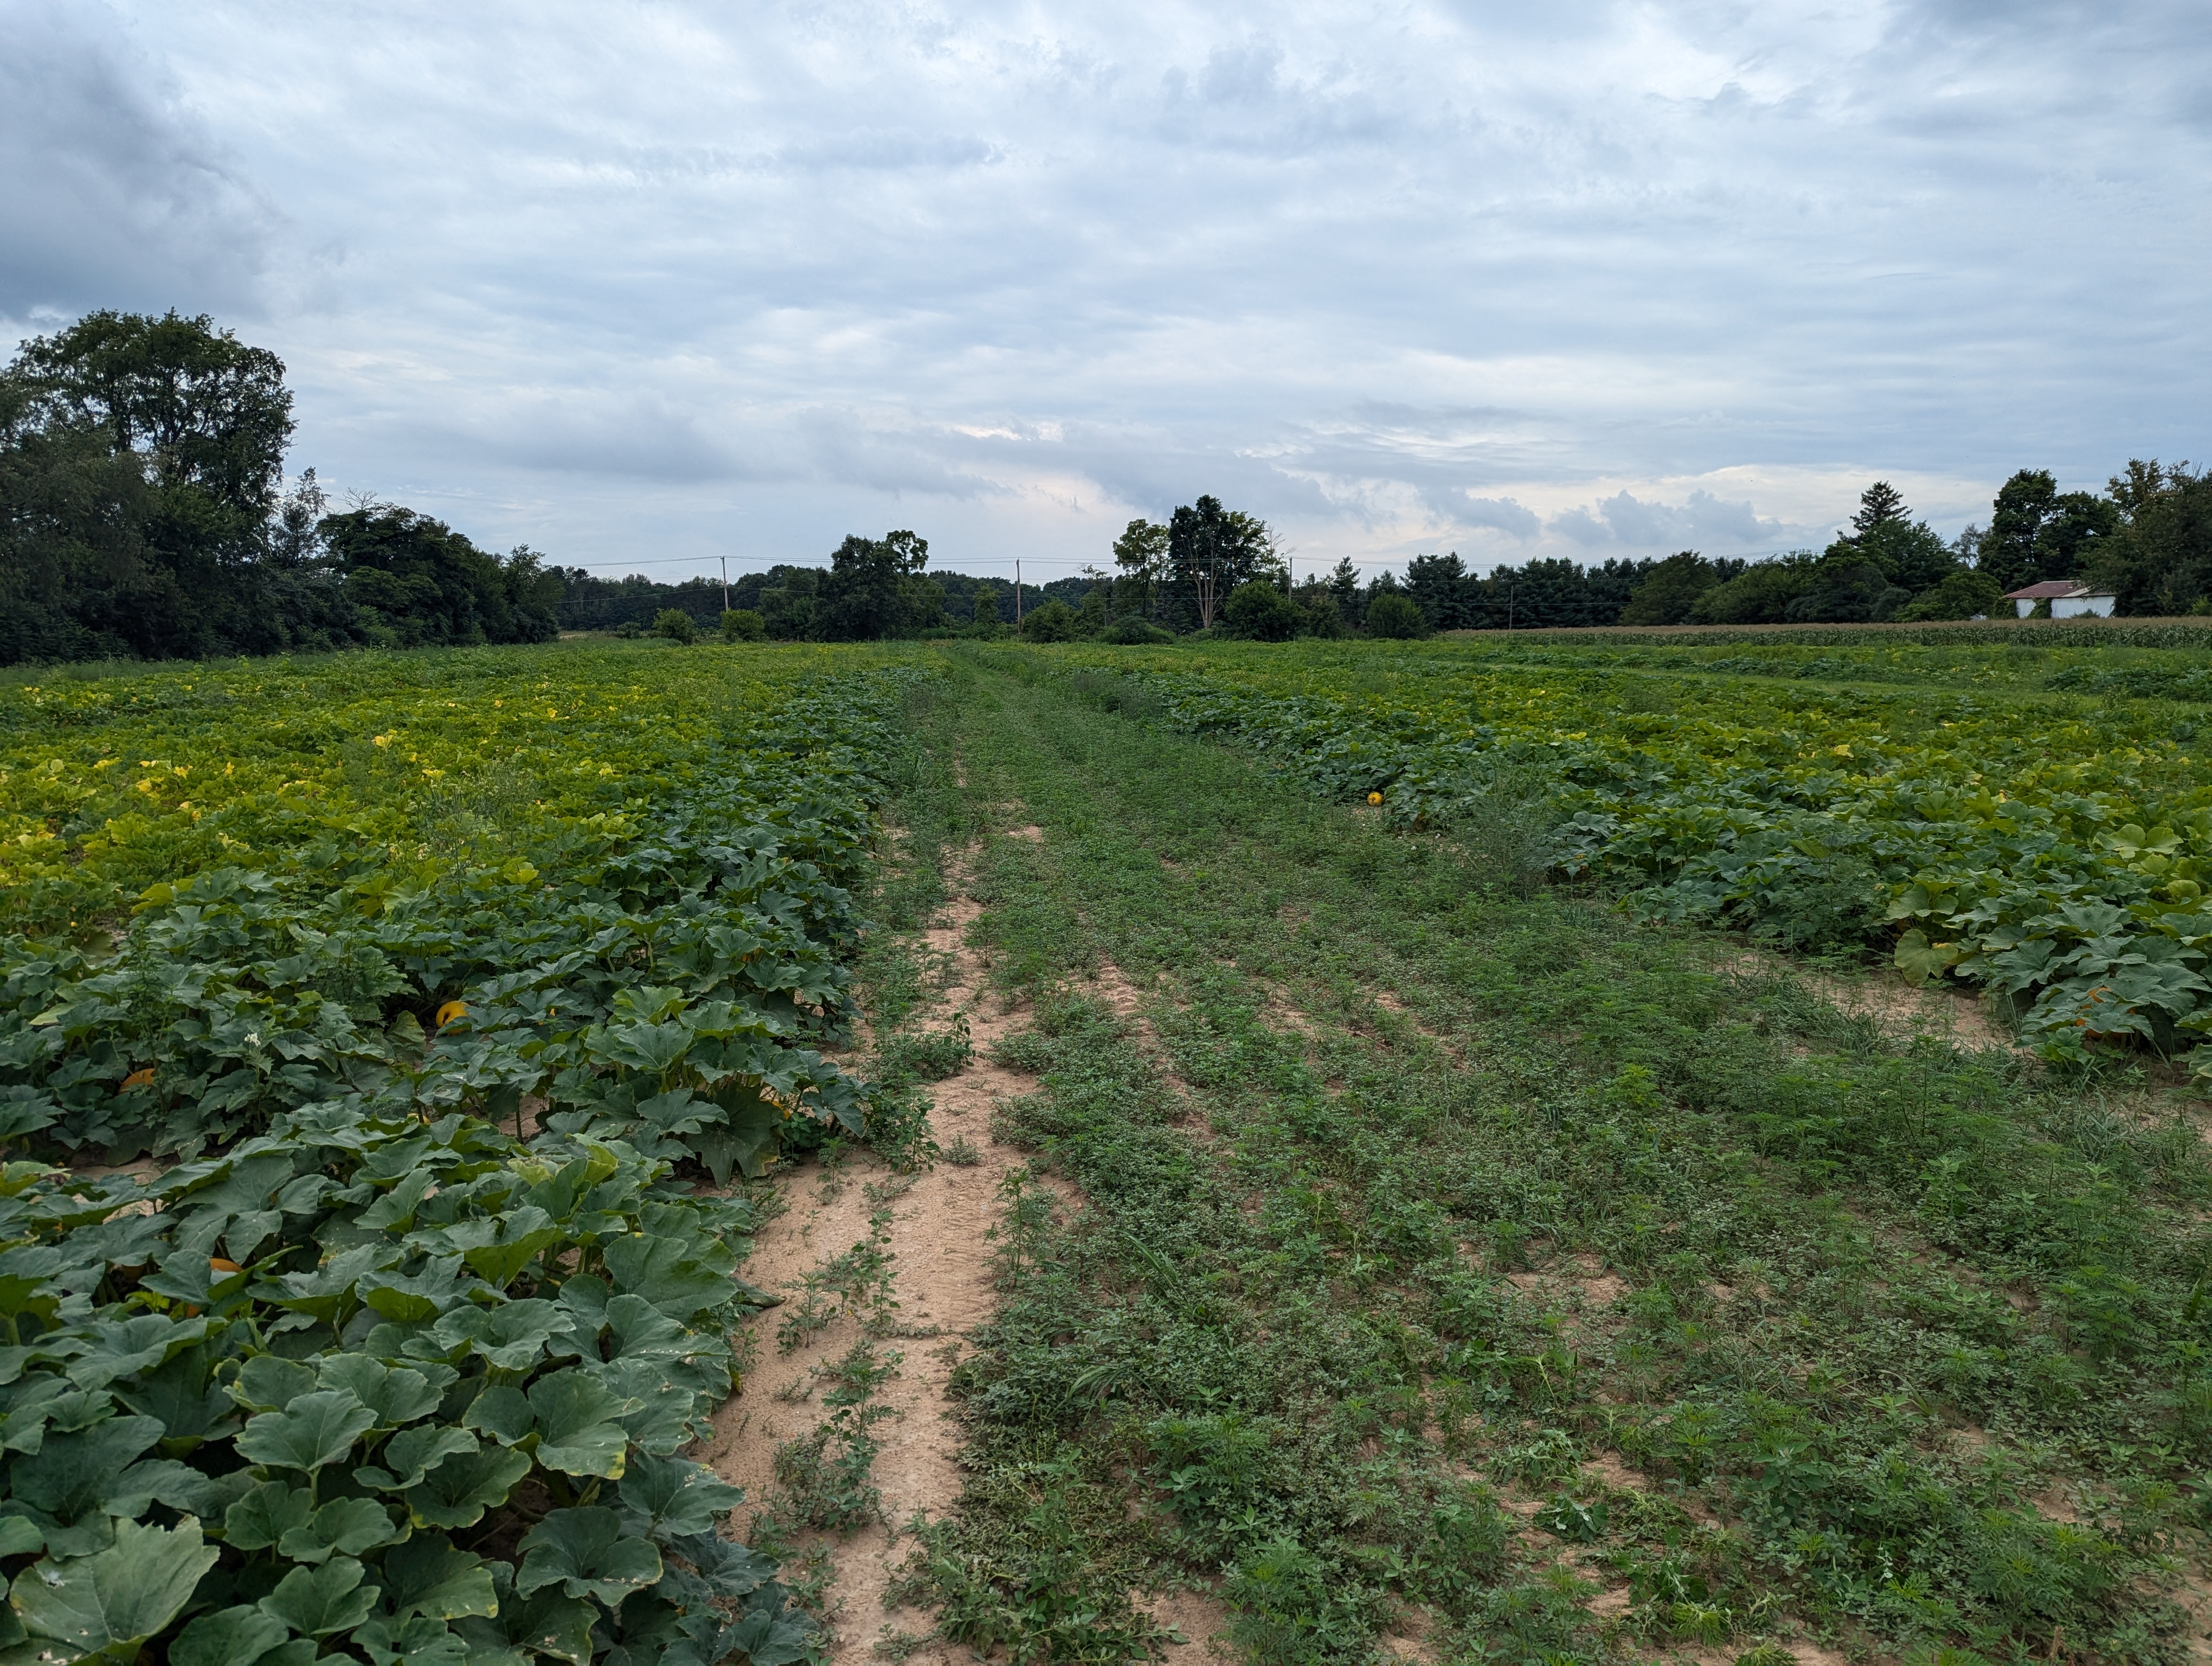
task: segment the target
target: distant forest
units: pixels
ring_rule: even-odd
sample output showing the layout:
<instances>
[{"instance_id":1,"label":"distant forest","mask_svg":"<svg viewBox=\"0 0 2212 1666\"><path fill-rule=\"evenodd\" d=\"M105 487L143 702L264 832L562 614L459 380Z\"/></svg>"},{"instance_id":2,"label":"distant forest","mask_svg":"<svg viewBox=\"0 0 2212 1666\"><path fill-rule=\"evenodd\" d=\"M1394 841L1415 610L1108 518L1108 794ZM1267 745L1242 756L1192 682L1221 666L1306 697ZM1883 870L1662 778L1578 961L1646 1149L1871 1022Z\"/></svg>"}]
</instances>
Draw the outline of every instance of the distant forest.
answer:
<instances>
[{"instance_id":1,"label":"distant forest","mask_svg":"<svg viewBox=\"0 0 2212 1666\"><path fill-rule=\"evenodd\" d=\"M403 507L363 500L334 508L309 471L287 483L293 406L281 361L202 318L100 312L24 344L0 374L0 664L547 641L565 629L843 641L948 634L1021 633L1033 639L1158 640L1200 632L1261 638L1565 626L1945 619L1999 611L2002 593L2044 579L2081 579L2112 591L2122 615L2212 613L2212 470L2132 460L2102 494L2059 492L2049 471L2021 470L1996 493L1989 522L1946 542L1881 481L1865 490L1857 515L1827 546L1746 562L1683 551L1661 560L1539 561L1473 574L1456 553L1424 555L1369 581L1348 560L1296 582L1266 522L1204 495L1158 523L1137 520L1082 574L1014 591L1007 581L927 569L928 544L910 530L845 539L823 566L781 565L731 580L611 579L551 564L527 546L489 553L443 522Z\"/></svg>"}]
</instances>

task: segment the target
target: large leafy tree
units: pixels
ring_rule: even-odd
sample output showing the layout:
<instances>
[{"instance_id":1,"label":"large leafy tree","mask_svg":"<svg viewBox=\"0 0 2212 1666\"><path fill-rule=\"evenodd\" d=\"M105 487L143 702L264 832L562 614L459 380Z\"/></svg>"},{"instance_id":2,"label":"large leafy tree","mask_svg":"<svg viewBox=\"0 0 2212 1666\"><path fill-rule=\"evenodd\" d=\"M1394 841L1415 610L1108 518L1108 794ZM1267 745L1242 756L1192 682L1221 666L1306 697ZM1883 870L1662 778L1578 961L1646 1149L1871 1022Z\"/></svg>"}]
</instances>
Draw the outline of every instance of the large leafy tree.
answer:
<instances>
[{"instance_id":1,"label":"large leafy tree","mask_svg":"<svg viewBox=\"0 0 2212 1666\"><path fill-rule=\"evenodd\" d=\"M1141 612L1148 618L1157 615L1160 583L1167 576L1170 537L1170 527L1140 518L1130 520L1112 548L1117 570L1113 597L1114 611L1119 614Z\"/></svg>"},{"instance_id":2,"label":"large leafy tree","mask_svg":"<svg viewBox=\"0 0 2212 1666\"><path fill-rule=\"evenodd\" d=\"M1699 596L1723 581L1713 563L1695 551L1683 551L1657 562L1644 582L1637 587L1619 615L1619 623L1627 625L1669 625L1686 623Z\"/></svg>"},{"instance_id":3,"label":"large leafy tree","mask_svg":"<svg viewBox=\"0 0 2212 1666\"><path fill-rule=\"evenodd\" d=\"M283 480L283 453L294 424L281 360L199 318L99 311L54 334L27 340L0 378L0 581L20 615L0 646L11 657L101 649L155 656L289 646L288 609L257 578Z\"/></svg>"},{"instance_id":4,"label":"large leafy tree","mask_svg":"<svg viewBox=\"0 0 2212 1666\"><path fill-rule=\"evenodd\" d=\"M2008 591L2043 581L2082 577L2099 557L2100 543L2119 532L2124 516L2116 499L2086 492L2058 493L2054 476L2047 470L2020 470L2005 483L1994 499L1990 526L1978 538L1976 567Z\"/></svg>"},{"instance_id":5,"label":"large leafy tree","mask_svg":"<svg viewBox=\"0 0 2212 1666\"><path fill-rule=\"evenodd\" d=\"M2118 611L2137 615L2175 615L2202 610L2212 596L2212 468L2194 471L2186 461L2172 466L2136 459L2109 483L2110 501L2121 524L2111 536L2100 538L2092 549L2088 575L2116 591Z\"/></svg>"},{"instance_id":6,"label":"large leafy tree","mask_svg":"<svg viewBox=\"0 0 2212 1666\"><path fill-rule=\"evenodd\" d=\"M1242 584L1260 576L1279 581L1283 568L1267 523L1245 512L1230 510L1212 496L1200 496L1194 505L1177 507L1168 523L1168 581L1162 587L1160 613L1179 629L1192 629L1218 621L1227 598Z\"/></svg>"},{"instance_id":7,"label":"large leafy tree","mask_svg":"<svg viewBox=\"0 0 2212 1666\"><path fill-rule=\"evenodd\" d=\"M849 534L833 555L830 570L823 581L812 617L812 635L827 641L872 640L922 629L945 622L943 590L922 576L928 553L927 541L908 530L896 530L876 540Z\"/></svg>"},{"instance_id":8,"label":"large leafy tree","mask_svg":"<svg viewBox=\"0 0 2212 1666\"><path fill-rule=\"evenodd\" d=\"M1844 566L1872 566L1891 587L1914 593L1936 585L1959 567L1958 557L1948 544L1924 521L1913 521L1901 496L1890 483L1878 480L1863 492L1860 508L1852 519L1850 532L1839 534L1826 552L1828 562ZM1863 584L1844 586L1856 597ZM1862 617L1855 611L1838 617ZM1860 605L1856 599L1847 605L1855 609Z\"/></svg>"}]
</instances>

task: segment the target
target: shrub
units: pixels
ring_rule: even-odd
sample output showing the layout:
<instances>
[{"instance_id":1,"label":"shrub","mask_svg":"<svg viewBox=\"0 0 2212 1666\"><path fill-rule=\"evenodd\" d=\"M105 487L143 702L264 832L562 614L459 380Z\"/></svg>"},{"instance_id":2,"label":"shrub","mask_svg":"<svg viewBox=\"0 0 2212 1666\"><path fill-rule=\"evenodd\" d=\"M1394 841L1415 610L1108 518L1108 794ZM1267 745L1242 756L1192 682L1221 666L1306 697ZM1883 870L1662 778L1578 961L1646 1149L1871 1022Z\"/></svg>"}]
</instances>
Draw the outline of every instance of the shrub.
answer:
<instances>
[{"instance_id":1,"label":"shrub","mask_svg":"<svg viewBox=\"0 0 2212 1666\"><path fill-rule=\"evenodd\" d=\"M1117 645L1152 645L1170 642L1175 639L1171 632L1152 625L1133 615L1115 621L1102 633L1099 641Z\"/></svg>"},{"instance_id":2,"label":"shrub","mask_svg":"<svg viewBox=\"0 0 2212 1666\"><path fill-rule=\"evenodd\" d=\"M726 609L720 616L720 633L724 641L761 641L767 636L765 617L756 611L746 609Z\"/></svg>"},{"instance_id":3,"label":"shrub","mask_svg":"<svg viewBox=\"0 0 2212 1666\"><path fill-rule=\"evenodd\" d=\"M690 616L680 609L661 609L655 617L653 634L687 645L696 640L696 628Z\"/></svg>"},{"instance_id":4,"label":"shrub","mask_svg":"<svg viewBox=\"0 0 2212 1666\"><path fill-rule=\"evenodd\" d=\"M1077 614L1063 602L1054 599L1025 614L1020 627L1020 634L1024 640L1038 642L1063 642L1073 640L1077 635Z\"/></svg>"},{"instance_id":5,"label":"shrub","mask_svg":"<svg viewBox=\"0 0 2212 1666\"><path fill-rule=\"evenodd\" d=\"M1387 593L1372 599L1367 611L1367 627L1370 635L1395 640L1413 639L1427 635L1427 622L1414 602L1403 596Z\"/></svg>"},{"instance_id":6,"label":"shrub","mask_svg":"<svg viewBox=\"0 0 2212 1666\"><path fill-rule=\"evenodd\" d=\"M1287 641L1296 635L1303 616L1297 605L1270 581L1255 578L1238 586L1231 594L1224 610L1226 621L1237 635L1255 640L1275 641Z\"/></svg>"},{"instance_id":7,"label":"shrub","mask_svg":"<svg viewBox=\"0 0 2212 1666\"><path fill-rule=\"evenodd\" d=\"M1894 615L1899 621L1948 620L1966 619L1996 611L2003 593L1995 578L1978 571L1961 569L1950 574L1936 585L1920 593Z\"/></svg>"}]
</instances>

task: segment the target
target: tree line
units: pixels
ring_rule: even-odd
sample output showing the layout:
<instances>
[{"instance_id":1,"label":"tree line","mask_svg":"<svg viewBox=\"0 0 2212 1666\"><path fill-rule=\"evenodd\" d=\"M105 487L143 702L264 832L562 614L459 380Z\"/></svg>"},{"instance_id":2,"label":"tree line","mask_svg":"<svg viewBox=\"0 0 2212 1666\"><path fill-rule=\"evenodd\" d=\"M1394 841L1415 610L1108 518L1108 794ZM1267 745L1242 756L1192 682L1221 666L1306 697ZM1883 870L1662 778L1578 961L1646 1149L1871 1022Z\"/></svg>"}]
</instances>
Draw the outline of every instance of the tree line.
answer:
<instances>
[{"instance_id":1,"label":"tree line","mask_svg":"<svg viewBox=\"0 0 2212 1666\"><path fill-rule=\"evenodd\" d=\"M1199 632L1260 638L1571 626L1948 619L2000 611L2002 593L2046 579L2079 579L2112 591L2122 615L2212 612L2212 471L2135 460L2100 493L2059 492L2049 471L2021 470L1996 495L1989 523L1944 541L1883 481L1867 488L1856 514L1827 546L1751 561L1684 551L1661 560L1534 561L1474 574L1455 552L1413 556L1403 569L1365 579L1348 559L1291 584L1289 562L1264 520L1203 495L1158 521L1133 520L1112 544L1111 564L1036 587L926 569L929 545L912 530L847 538L823 568L782 564L732 581L611 579L550 564L526 545L495 554L428 515L369 500L334 509L308 471L288 485L283 460L295 426L282 362L207 319L99 312L25 344L0 374L0 663L548 641L562 629L835 641L1012 630L1034 639L1163 640Z\"/></svg>"}]
</instances>

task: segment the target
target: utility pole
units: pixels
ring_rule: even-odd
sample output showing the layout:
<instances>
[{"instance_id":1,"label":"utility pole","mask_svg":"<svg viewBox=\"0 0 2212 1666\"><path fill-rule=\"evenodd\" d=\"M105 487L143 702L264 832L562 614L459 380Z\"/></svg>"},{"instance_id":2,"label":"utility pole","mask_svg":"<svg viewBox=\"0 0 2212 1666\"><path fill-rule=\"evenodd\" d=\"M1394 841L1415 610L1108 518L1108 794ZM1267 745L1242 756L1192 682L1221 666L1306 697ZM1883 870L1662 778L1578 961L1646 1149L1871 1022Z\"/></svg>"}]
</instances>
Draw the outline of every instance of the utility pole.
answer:
<instances>
[{"instance_id":1,"label":"utility pole","mask_svg":"<svg viewBox=\"0 0 2212 1666\"><path fill-rule=\"evenodd\" d=\"M730 603L726 568L726 555L720 556L721 567L722 586L724 593L724 612L730 611Z\"/></svg>"},{"instance_id":2,"label":"utility pole","mask_svg":"<svg viewBox=\"0 0 2212 1666\"><path fill-rule=\"evenodd\" d=\"M1023 615L1022 590L1020 571L1020 558L1017 558L1017 624L1018 629Z\"/></svg>"}]
</instances>

